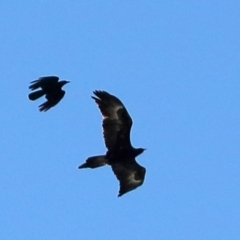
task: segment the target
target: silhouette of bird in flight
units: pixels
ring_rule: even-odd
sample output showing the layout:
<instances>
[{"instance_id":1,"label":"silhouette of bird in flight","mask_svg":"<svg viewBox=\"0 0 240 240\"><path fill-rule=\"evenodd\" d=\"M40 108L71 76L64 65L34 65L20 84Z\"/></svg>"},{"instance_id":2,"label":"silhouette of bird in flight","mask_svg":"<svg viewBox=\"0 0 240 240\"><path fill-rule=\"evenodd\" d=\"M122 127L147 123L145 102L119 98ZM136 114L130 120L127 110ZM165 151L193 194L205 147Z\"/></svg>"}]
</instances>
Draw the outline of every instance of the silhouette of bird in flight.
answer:
<instances>
[{"instance_id":1,"label":"silhouette of bird in flight","mask_svg":"<svg viewBox=\"0 0 240 240\"><path fill-rule=\"evenodd\" d=\"M85 163L80 166L79 165L79 169L84 168L95 168L100 167L106 165L110 165L113 171L120 183L120 188L118 196L119 197L126 193L135 189L143 184L145 175L146 169L140 165L136 162L135 158L142 153L146 149L140 148L134 148L131 143L130 138L130 133L132 125L132 120L125 107L121 101L116 97L104 91L94 91L95 96L92 96L99 108L102 114L103 118L103 133L106 147L108 149L105 155L95 156L88 158Z\"/></svg>"},{"instance_id":2,"label":"silhouette of bird in flight","mask_svg":"<svg viewBox=\"0 0 240 240\"><path fill-rule=\"evenodd\" d=\"M65 90L60 89L66 84L70 82L65 80L59 82L59 78L56 76L45 76L47 77L42 77L37 80L32 81L30 86L29 87L32 91L37 89L40 88L40 90L33 92L28 95L29 99L33 101L45 95L45 98L48 100L39 106L39 110L44 112L48 110L52 107L59 103L62 98L63 98L65 94Z\"/></svg>"}]
</instances>

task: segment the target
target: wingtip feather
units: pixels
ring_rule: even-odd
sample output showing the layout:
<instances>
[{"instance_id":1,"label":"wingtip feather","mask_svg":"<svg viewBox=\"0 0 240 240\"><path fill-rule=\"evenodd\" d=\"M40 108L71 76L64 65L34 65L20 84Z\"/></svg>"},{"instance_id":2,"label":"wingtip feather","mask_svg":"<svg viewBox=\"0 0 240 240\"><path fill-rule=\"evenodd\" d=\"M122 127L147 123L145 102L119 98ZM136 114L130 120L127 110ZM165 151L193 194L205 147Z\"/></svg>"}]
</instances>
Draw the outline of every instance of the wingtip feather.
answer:
<instances>
[{"instance_id":1,"label":"wingtip feather","mask_svg":"<svg viewBox=\"0 0 240 240\"><path fill-rule=\"evenodd\" d=\"M87 164L85 163L81 165L77 168L80 169L87 168Z\"/></svg>"}]
</instances>

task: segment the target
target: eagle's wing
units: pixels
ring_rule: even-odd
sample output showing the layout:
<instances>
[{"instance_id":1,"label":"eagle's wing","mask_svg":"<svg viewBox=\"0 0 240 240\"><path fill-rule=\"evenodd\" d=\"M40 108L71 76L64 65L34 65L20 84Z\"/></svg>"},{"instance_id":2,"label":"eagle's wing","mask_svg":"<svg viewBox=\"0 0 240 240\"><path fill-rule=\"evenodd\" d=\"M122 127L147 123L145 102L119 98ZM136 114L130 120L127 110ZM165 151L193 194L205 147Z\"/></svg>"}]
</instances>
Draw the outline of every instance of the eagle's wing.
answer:
<instances>
[{"instance_id":1,"label":"eagle's wing","mask_svg":"<svg viewBox=\"0 0 240 240\"><path fill-rule=\"evenodd\" d=\"M103 117L103 130L106 147L110 150L116 147L123 148L131 146L130 135L131 128L132 124L132 120L130 116L122 102L116 97L104 91L94 91L95 96L92 97L98 105Z\"/></svg>"},{"instance_id":2,"label":"eagle's wing","mask_svg":"<svg viewBox=\"0 0 240 240\"><path fill-rule=\"evenodd\" d=\"M128 192L133 190L138 187L142 185L144 181L146 170L145 168L140 165L134 160L135 161L131 161L131 164L129 164L115 163L111 166L113 171L120 183L120 188L118 196L120 196L119 197Z\"/></svg>"}]
</instances>

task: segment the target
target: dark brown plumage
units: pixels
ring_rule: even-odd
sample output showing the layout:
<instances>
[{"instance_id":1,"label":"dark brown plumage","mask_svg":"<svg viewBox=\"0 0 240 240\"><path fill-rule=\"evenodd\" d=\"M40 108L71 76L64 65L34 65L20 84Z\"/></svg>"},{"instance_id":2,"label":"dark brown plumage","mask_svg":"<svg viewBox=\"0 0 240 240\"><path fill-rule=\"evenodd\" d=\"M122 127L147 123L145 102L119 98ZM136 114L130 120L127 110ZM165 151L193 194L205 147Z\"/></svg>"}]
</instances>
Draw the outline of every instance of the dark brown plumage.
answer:
<instances>
[{"instance_id":1,"label":"dark brown plumage","mask_svg":"<svg viewBox=\"0 0 240 240\"><path fill-rule=\"evenodd\" d=\"M104 91L94 91L95 96L92 97L98 105L103 117L103 132L104 136L105 144L108 150L106 155L96 156L88 158L85 163L78 167L81 168L94 168L106 165L107 164L111 166L113 171L120 183L120 188L118 196L121 196L126 193L142 185L144 180L146 169L138 164L135 159L138 155L142 153L145 149L141 148L134 148L131 143L130 138L130 133L132 125L132 120L125 107L121 101L116 97Z\"/></svg>"},{"instance_id":2,"label":"dark brown plumage","mask_svg":"<svg viewBox=\"0 0 240 240\"><path fill-rule=\"evenodd\" d=\"M66 84L70 82L65 80L59 82L59 78L56 76L48 76L46 77L42 77L37 80L32 81L30 86L29 89L34 90L41 88L41 90L36 91L29 94L29 99L33 101L45 95L45 97L47 101L39 106L39 110L44 112L48 110L52 107L59 103L62 98L63 98L65 94L65 90L60 89Z\"/></svg>"}]
</instances>

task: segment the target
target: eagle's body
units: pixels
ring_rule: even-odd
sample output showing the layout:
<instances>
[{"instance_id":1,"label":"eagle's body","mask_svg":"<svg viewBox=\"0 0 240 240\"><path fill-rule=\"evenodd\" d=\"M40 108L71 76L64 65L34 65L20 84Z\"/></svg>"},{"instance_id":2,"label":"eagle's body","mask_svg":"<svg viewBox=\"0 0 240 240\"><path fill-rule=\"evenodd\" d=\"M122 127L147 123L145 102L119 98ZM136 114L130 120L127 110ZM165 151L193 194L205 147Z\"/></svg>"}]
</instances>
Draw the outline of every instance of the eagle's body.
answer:
<instances>
[{"instance_id":1,"label":"eagle's body","mask_svg":"<svg viewBox=\"0 0 240 240\"><path fill-rule=\"evenodd\" d=\"M142 185L144 180L146 169L138 164L135 159L138 155L142 153L145 149L141 148L136 148L132 147L130 139L130 133L132 124L132 120L125 107L119 99L112 95L104 91L95 91L94 94L97 95L92 97L98 105L102 114L103 118L103 132L106 146L108 150L107 151L106 155L96 156L88 158L85 163L78 168L94 168L106 165L107 164L111 166L113 171L120 183L120 188L118 197L121 196L129 191L133 190L139 186Z\"/></svg>"}]
</instances>

